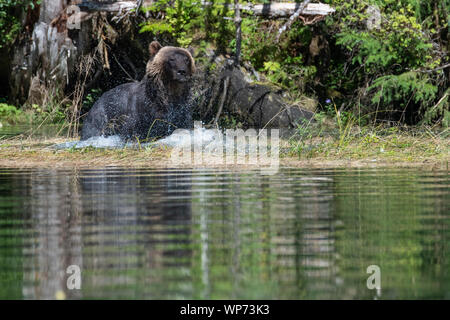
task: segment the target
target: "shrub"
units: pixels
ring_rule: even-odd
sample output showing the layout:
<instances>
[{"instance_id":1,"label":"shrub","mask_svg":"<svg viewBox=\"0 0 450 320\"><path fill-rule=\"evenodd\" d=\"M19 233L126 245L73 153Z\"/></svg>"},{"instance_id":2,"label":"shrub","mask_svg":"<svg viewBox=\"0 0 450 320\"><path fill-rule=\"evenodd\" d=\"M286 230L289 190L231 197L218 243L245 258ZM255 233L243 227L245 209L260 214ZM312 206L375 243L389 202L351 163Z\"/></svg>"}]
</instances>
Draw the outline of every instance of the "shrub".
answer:
<instances>
[{"instance_id":1,"label":"shrub","mask_svg":"<svg viewBox=\"0 0 450 320\"><path fill-rule=\"evenodd\" d=\"M20 23L19 18L23 12L29 9L29 8L34 9L35 5L39 4L41 1L25 0L0 0L0 48L7 46L12 43L22 27Z\"/></svg>"},{"instance_id":2,"label":"shrub","mask_svg":"<svg viewBox=\"0 0 450 320\"><path fill-rule=\"evenodd\" d=\"M409 0L396 1L386 0L371 1L351 0L335 0L330 2L337 8L338 13L327 21L334 31L336 45L341 47L346 54L339 68L340 77L348 77L342 81L330 81L333 85L340 82L352 82L350 86L337 88L345 92L340 102L350 109L355 106L362 107L363 111L378 118L390 119L403 122L415 123L420 119L430 122L443 115L444 106L430 110L443 95L448 83L443 70L434 70L439 66L449 61L444 48L435 41L436 31L432 28L425 28L428 24L420 20L424 11L423 1ZM366 23L369 18L368 4L378 5L381 23L373 28L368 28Z\"/></svg>"}]
</instances>

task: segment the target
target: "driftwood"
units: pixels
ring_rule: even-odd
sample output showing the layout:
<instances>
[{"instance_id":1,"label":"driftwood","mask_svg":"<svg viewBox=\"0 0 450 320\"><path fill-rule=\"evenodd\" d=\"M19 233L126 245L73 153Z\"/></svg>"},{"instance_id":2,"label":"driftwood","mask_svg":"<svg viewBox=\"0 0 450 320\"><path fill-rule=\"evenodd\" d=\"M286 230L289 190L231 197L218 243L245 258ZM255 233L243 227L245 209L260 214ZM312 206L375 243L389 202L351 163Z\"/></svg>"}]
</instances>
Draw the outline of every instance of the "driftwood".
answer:
<instances>
[{"instance_id":1,"label":"driftwood","mask_svg":"<svg viewBox=\"0 0 450 320\"><path fill-rule=\"evenodd\" d=\"M270 3L272 4L241 5L241 9L244 10L250 11L254 14L260 16L264 16L272 18L283 18L292 16L299 8L301 5L301 3ZM313 16L320 15L325 16L336 11L327 4L319 3L309 3L301 12L302 15L308 15Z\"/></svg>"},{"instance_id":2,"label":"driftwood","mask_svg":"<svg viewBox=\"0 0 450 320\"><path fill-rule=\"evenodd\" d=\"M254 4L240 5L240 9L251 12L253 14L259 16L264 16L272 18L283 18L292 16L297 11L301 5L300 3L273 3L269 4ZM98 11L109 12L123 12L121 13L137 9L138 2L134 0L130 1L119 1L111 3L100 2L94 1L84 2L78 5L82 11L89 11L94 12ZM336 11L327 4L319 3L310 3L302 10L301 15L312 16L325 16ZM212 4L211 2L203 1L198 1L202 5L207 6ZM229 10L234 10L234 5L230 4L228 6ZM145 6L145 0L143 4Z\"/></svg>"},{"instance_id":3,"label":"driftwood","mask_svg":"<svg viewBox=\"0 0 450 320\"><path fill-rule=\"evenodd\" d=\"M82 11L99 12L124 12L133 10L137 8L138 3L135 1L121 1L110 3L92 1L86 2L83 1L82 3L78 4L78 6Z\"/></svg>"}]
</instances>

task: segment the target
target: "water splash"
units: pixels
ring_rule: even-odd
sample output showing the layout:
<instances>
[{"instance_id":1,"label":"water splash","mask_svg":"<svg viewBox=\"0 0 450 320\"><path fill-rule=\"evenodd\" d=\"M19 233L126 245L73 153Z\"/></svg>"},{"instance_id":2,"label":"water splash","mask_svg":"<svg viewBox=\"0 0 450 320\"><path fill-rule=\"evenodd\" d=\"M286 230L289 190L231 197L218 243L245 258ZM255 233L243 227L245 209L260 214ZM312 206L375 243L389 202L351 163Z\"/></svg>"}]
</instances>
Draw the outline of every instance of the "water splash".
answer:
<instances>
[{"instance_id":1,"label":"water splash","mask_svg":"<svg viewBox=\"0 0 450 320\"><path fill-rule=\"evenodd\" d=\"M193 130L183 129L176 130L170 135L164 138L154 141L145 143L134 141L127 141L116 135L106 137L102 136L92 137L86 140L61 143L53 146L56 149L80 149L89 147L101 149L145 148L160 147L168 147L195 152L204 152L210 154L220 155L224 153L233 154L236 152L241 155L257 154L256 142L257 143L256 130L252 140L247 142L243 135L240 136L241 141L235 143L235 139L227 136L221 131L217 129L208 129L196 126Z\"/></svg>"},{"instance_id":2,"label":"water splash","mask_svg":"<svg viewBox=\"0 0 450 320\"><path fill-rule=\"evenodd\" d=\"M201 128L197 128L193 130L178 130L166 137L153 142L141 143L139 147L163 146L184 148L191 146L195 148L199 147L201 148L214 145L214 144L218 143L222 136L217 130ZM134 148L138 147L138 143L126 141L117 135L107 136L109 137L101 136L92 137L86 140L80 141L74 141L57 144L52 147L59 150L64 149L80 149L90 147L102 149L109 149Z\"/></svg>"},{"instance_id":3,"label":"water splash","mask_svg":"<svg viewBox=\"0 0 450 320\"><path fill-rule=\"evenodd\" d=\"M177 130L172 134L153 143L156 145L175 147L179 147L181 148L190 146L197 147L204 147L212 143L216 142L221 136L218 135L217 130L211 129L200 128L196 128L193 130Z\"/></svg>"},{"instance_id":4,"label":"water splash","mask_svg":"<svg viewBox=\"0 0 450 320\"><path fill-rule=\"evenodd\" d=\"M53 146L56 149L80 149L89 147L98 148L122 148L126 147L128 143L126 142L117 135L107 136L109 137L101 136L92 137L86 140L80 141L74 141L57 144Z\"/></svg>"}]
</instances>

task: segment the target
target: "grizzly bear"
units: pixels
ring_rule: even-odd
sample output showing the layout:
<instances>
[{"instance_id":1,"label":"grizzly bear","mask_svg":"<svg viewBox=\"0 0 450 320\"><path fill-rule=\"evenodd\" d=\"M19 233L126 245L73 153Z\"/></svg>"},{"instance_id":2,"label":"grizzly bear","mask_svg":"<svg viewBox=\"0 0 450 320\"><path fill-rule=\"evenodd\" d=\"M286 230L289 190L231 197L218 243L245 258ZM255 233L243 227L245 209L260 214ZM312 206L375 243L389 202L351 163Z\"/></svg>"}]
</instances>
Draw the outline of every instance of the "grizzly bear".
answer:
<instances>
[{"instance_id":1,"label":"grizzly bear","mask_svg":"<svg viewBox=\"0 0 450 320\"><path fill-rule=\"evenodd\" d=\"M88 113L82 128L81 141L94 136L102 136L118 135L127 140L132 139L147 140L151 138L158 138L171 134L176 128L192 128L192 118L191 107L189 103L190 79L195 70L195 64L191 52L182 48L168 46L162 47L157 41L153 41L149 47L151 59L147 65L146 74L140 82L128 83L120 85L103 94Z\"/></svg>"}]
</instances>

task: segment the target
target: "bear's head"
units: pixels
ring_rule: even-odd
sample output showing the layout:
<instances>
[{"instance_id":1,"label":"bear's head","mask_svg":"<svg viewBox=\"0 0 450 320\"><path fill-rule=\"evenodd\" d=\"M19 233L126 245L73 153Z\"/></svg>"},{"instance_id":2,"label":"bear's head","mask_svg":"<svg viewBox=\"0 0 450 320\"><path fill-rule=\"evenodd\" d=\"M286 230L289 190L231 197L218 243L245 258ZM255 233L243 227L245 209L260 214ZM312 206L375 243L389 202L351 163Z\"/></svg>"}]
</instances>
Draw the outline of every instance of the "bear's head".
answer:
<instances>
[{"instance_id":1,"label":"bear's head","mask_svg":"<svg viewBox=\"0 0 450 320\"><path fill-rule=\"evenodd\" d=\"M181 84L189 81L192 75L195 71L195 65L192 52L183 48L168 46L162 47L157 41L153 41L149 46L150 56L150 60L147 66L146 73L150 76L156 77L165 83L177 83Z\"/></svg>"}]
</instances>

